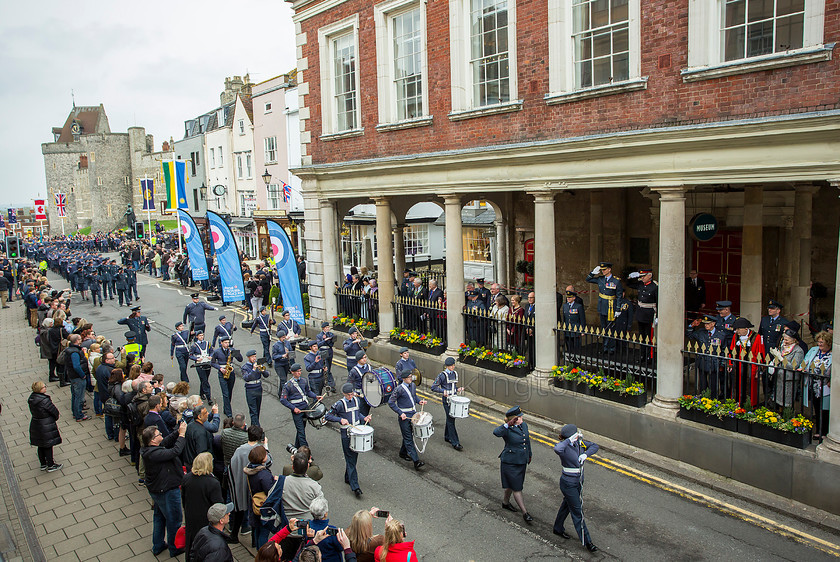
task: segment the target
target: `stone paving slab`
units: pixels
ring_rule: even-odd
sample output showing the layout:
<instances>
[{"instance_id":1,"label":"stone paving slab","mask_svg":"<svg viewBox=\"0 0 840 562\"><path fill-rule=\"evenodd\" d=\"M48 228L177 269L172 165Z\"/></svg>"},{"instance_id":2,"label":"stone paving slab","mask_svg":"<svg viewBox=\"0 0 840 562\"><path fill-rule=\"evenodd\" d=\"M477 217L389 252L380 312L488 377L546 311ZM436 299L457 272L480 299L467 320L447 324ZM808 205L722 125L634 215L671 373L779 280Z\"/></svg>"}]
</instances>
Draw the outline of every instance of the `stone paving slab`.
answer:
<instances>
[{"instance_id":1,"label":"stone paving slab","mask_svg":"<svg viewBox=\"0 0 840 562\"><path fill-rule=\"evenodd\" d=\"M21 514L31 520L44 556L52 562L122 561L152 562L158 560L172 560L166 551L156 558L151 552L152 518L151 500L145 488L138 484L136 474L127 457L119 457L116 443L105 441L103 420L95 417L85 422L75 422L71 415L69 387L59 388L57 383L48 383L48 392L61 414L58 425L64 442L53 449L56 462L64 464L62 470L51 473L40 472L35 448L29 444L29 411L27 401L33 381L48 379L47 361L40 359L33 332L23 318L22 303L16 300L9 309L0 309L0 356L11 370L5 372L4 383L0 388L0 402L3 408L0 425L16 479L28 513L17 514L0 465L0 486L2 493L0 504L0 548L3 548L4 526L17 549L1 553L8 560L37 562L29 550L21 524ZM236 561L251 561L255 556L241 544L231 546ZM88 394L87 403L92 406L92 396Z\"/></svg>"}]
</instances>

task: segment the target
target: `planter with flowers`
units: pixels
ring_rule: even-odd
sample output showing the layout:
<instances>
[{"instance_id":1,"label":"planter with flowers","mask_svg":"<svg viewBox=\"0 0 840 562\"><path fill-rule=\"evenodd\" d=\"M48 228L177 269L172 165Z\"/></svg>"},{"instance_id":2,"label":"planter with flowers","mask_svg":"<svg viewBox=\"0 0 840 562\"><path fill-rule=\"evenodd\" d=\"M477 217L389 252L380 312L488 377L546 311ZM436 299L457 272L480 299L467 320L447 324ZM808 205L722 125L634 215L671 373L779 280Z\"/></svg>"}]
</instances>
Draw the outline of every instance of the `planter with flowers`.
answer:
<instances>
[{"instance_id":1,"label":"planter with flowers","mask_svg":"<svg viewBox=\"0 0 840 562\"><path fill-rule=\"evenodd\" d=\"M432 333L420 333L415 331L397 327L390 331L390 340L394 343L398 342L408 348L435 355L441 355L446 349L446 344L441 338Z\"/></svg>"},{"instance_id":2,"label":"planter with flowers","mask_svg":"<svg viewBox=\"0 0 840 562\"><path fill-rule=\"evenodd\" d=\"M530 368L524 356L514 354L504 351L488 349L482 346L477 346L474 341L471 344L461 343L459 347L459 358L461 362L474 365L482 368L518 377L524 377L530 372Z\"/></svg>"},{"instance_id":3,"label":"planter with flowers","mask_svg":"<svg viewBox=\"0 0 840 562\"><path fill-rule=\"evenodd\" d=\"M749 413L748 420L751 436L758 438L801 449L806 448L811 442L811 434L813 427L813 422L800 414L792 416L792 412L786 412L781 415L767 408L761 407Z\"/></svg>"},{"instance_id":4,"label":"planter with flowers","mask_svg":"<svg viewBox=\"0 0 840 562\"><path fill-rule=\"evenodd\" d=\"M554 385L558 387L639 408L644 407L647 402L647 395L642 383L636 382L630 374L624 379L609 377L601 371L597 373L590 373L574 366L566 365L552 367Z\"/></svg>"},{"instance_id":5,"label":"planter with flowers","mask_svg":"<svg viewBox=\"0 0 840 562\"><path fill-rule=\"evenodd\" d=\"M364 338L371 339L379 334L379 329L376 323L361 318L348 316L345 314L341 314L332 318L332 325L335 330L344 332L348 332L353 327L357 328Z\"/></svg>"}]
</instances>

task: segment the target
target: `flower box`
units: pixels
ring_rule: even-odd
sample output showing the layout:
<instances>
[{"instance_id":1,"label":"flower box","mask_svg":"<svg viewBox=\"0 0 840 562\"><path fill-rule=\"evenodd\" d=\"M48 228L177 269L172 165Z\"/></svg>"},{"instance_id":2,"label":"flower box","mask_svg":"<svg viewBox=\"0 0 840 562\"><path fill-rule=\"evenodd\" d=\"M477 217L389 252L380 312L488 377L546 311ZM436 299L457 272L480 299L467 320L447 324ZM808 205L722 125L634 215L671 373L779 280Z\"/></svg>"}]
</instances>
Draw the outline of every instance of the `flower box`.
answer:
<instances>
[{"instance_id":1,"label":"flower box","mask_svg":"<svg viewBox=\"0 0 840 562\"><path fill-rule=\"evenodd\" d=\"M401 340L392 340L392 343L399 346L404 346L410 349L434 355L440 355L446 351L446 345L439 345L431 347L421 344L408 342Z\"/></svg>"},{"instance_id":2,"label":"flower box","mask_svg":"<svg viewBox=\"0 0 840 562\"><path fill-rule=\"evenodd\" d=\"M526 366L509 368L501 363L484 359L480 359L470 356L460 355L460 361L464 363L474 365L480 368L509 375L516 377L525 377L530 371L529 367Z\"/></svg>"},{"instance_id":3,"label":"flower box","mask_svg":"<svg viewBox=\"0 0 840 562\"><path fill-rule=\"evenodd\" d=\"M593 390L589 385L575 381L566 379L562 377L554 377L554 386L567 390L590 396L593 395Z\"/></svg>"},{"instance_id":4,"label":"flower box","mask_svg":"<svg viewBox=\"0 0 840 562\"><path fill-rule=\"evenodd\" d=\"M592 395L596 397L633 407L642 408L646 406L647 402L647 397L646 393L637 395L623 394L613 391L603 391L599 389L592 389Z\"/></svg>"},{"instance_id":5,"label":"flower box","mask_svg":"<svg viewBox=\"0 0 840 562\"><path fill-rule=\"evenodd\" d=\"M780 430L760 423L750 423L744 422L749 425L750 435L757 438L766 440L780 444L801 449L805 449L811 442L811 432L799 433Z\"/></svg>"}]
</instances>

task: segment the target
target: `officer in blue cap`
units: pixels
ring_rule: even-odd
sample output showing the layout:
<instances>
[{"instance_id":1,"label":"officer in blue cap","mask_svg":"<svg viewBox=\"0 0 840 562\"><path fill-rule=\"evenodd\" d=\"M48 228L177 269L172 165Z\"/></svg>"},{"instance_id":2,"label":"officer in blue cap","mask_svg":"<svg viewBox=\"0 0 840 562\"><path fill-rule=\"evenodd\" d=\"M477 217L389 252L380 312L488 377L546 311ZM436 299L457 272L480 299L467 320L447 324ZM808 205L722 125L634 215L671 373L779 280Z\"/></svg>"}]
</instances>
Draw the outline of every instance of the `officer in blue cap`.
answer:
<instances>
[{"instance_id":1,"label":"officer in blue cap","mask_svg":"<svg viewBox=\"0 0 840 562\"><path fill-rule=\"evenodd\" d=\"M463 386L459 387L458 374L455 370L455 359L452 357L446 357L444 369L437 377L431 387L432 391L442 394L442 403L446 417L445 436L445 441L451 444L454 449L458 451L462 451L463 447L460 443L459 438L455 424L455 419L451 415L451 406L450 397L464 390Z\"/></svg>"},{"instance_id":2,"label":"officer in blue cap","mask_svg":"<svg viewBox=\"0 0 840 562\"><path fill-rule=\"evenodd\" d=\"M341 423L341 438L342 448L345 460L345 481L357 497L361 497L362 493L358 480L357 465L358 453L350 449L350 437L348 433L348 427L371 421L371 414L362 414L362 407L363 401L356 395L352 384L348 382L341 387L343 398L334 403L332 407L325 416L328 421Z\"/></svg>"},{"instance_id":3,"label":"officer in blue cap","mask_svg":"<svg viewBox=\"0 0 840 562\"><path fill-rule=\"evenodd\" d=\"M263 359L258 365L257 358L257 351L252 349L246 352L246 361L242 366L241 370L245 388L246 400L249 410L251 425L260 426L259 417L261 408L262 396L262 384L261 379L268 376L267 370Z\"/></svg>"},{"instance_id":4,"label":"officer in blue cap","mask_svg":"<svg viewBox=\"0 0 840 562\"><path fill-rule=\"evenodd\" d=\"M175 327L176 332L171 336L170 355L171 360L177 360L179 366L181 381L189 382L187 371L189 356L189 345L190 335L189 330L186 330L184 322L177 322Z\"/></svg>"},{"instance_id":5,"label":"officer in blue cap","mask_svg":"<svg viewBox=\"0 0 840 562\"><path fill-rule=\"evenodd\" d=\"M559 484L564 498L558 511L553 528L554 534L566 539L571 538L564 530L564 523L568 515L571 514L573 524L582 544L591 552L595 552L599 549L593 544L584 520L581 497L583 478L583 467L585 460L595 454L600 449L597 444L583 439L581 434L575 425L567 424L560 430L560 440L554 448L555 453L560 457L562 466L562 474Z\"/></svg>"},{"instance_id":6,"label":"officer in blue cap","mask_svg":"<svg viewBox=\"0 0 840 562\"><path fill-rule=\"evenodd\" d=\"M505 447L499 456L500 462L501 483L504 490L504 496L502 508L513 512L518 511L510 502L511 494L523 514L523 519L530 524L534 518L527 512L522 494L526 469L532 458L531 442L528 427L524 420L523 412L519 406L513 406L506 412L505 423L494 429L493 434L504 439Z\"/></svg>"},{"instance_id":7,"label":"officer in blue cap","mask_svg":"<svg viewBox=\"0 0 840 562\"><path fill-rule=\"evenodd\" d=\"M688 328L686 334L688 338L700 344L700 348L696 357L697 381L697 392L701 393L709 387L713 398L718 398L718 390L725 386L725 379L721 372L724 365L724 360L714 356L731 341L731 333L718 328L719 318L711 315L703 315L702 317L693 321Z\"/></svg>"},{"instance_id":8,"label":"officer in blue cap","mask_svg":"<svg viewBox=\"0 0 840 562\"><path fill-rule=\"evenodd\" d=\"M304 410L310 409L307 397L320 401L323 397L315 394L310 388L307 380L301 378L302 368L300 364L294 363L291 367L291 373L292 377L285 383L281 392L280 402L292 411L293 422L296 429L296 435L294 447L298 448L302 445L308 445L305 433L305 414Z\"/></svg>"},{"instance_id":9,"label":"officer in blue cap","mask_svg":"<svg viewBox=\"0 0 840 562\"><path fill-rule=\"evenodd\" d=\"M765 349L778 348L785 328L785 324L789 321L781 315L782 304L774 299L770 299L767 305L768 315L761 318L758 333L763 339Z\"/></svg>"},{"instance_id":10,"label":"officer in blue cap","mask_svg":"<svg viewBox=\"0 0 840 562\"><path fill-rule=\"evenodd\" d=\"M612 274L612 262L602 261L586 277L586 282L598 285L598 303L597 308L600 318L601 329L608 329L616 319L617 306L616 302L625 291L620 280ZM609 353L614 353L616 349L616 343L614 339L604 337L604 352Z\"/></svg>"},{"instance_id":11,"label":"officer in blue cap","mask_svg":"<svg viewBox=\"0 0 840 562\"><path fill-rule=\"evenodd\" d=\"M304 358L304 366L308 374L308 380L311 388L317 394L321 394L324 386L324 371L325 363L318 350L318 344L317 340L310 340L307 344L309 351Z\"/></svg>"}]
</instances>

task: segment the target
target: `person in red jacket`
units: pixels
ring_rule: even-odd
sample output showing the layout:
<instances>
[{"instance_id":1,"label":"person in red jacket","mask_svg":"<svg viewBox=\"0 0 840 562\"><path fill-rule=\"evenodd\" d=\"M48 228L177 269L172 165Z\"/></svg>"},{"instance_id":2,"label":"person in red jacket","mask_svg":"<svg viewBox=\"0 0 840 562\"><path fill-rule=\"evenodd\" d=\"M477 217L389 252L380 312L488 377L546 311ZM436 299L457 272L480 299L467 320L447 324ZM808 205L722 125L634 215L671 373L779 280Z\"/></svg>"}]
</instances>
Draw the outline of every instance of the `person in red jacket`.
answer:
<instances>
[{"instance_id":1,"label":"person in red jacket","mask_svg":"<svg viewBox=\"0 0 840 562\"><path fill-rule=\"evenodd\" d=\"M409 562L418 560L418 556L414 548L414 541L405 542L406 533L404 524L400 520L392 519L386 523L385 530L385 539L383 545L376 548L374 558L376 562Z\"/></svg>"}]
</instances>

